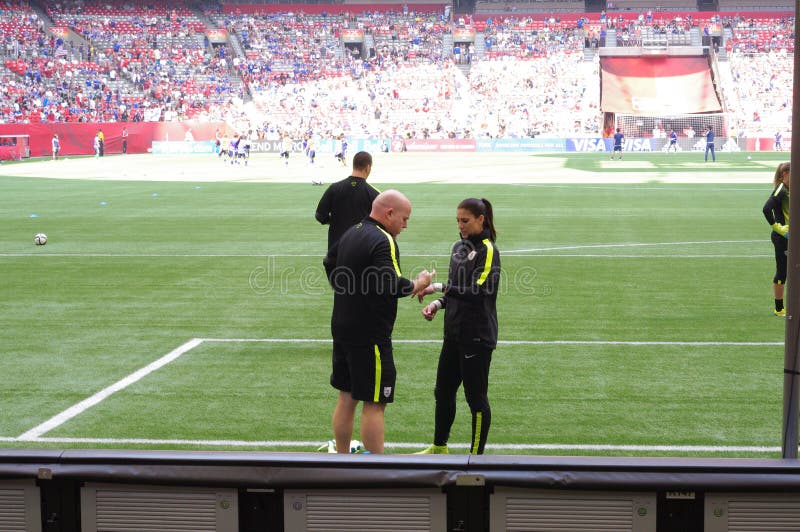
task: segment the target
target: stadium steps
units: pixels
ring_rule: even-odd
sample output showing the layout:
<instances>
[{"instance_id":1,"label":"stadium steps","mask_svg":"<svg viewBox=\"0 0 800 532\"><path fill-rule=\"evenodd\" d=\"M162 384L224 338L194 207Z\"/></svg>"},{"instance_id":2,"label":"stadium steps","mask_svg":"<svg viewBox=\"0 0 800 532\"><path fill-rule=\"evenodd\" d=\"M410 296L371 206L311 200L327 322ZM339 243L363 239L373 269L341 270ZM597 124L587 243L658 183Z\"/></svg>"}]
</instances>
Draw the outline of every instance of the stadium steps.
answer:
<instances>
[{"instance_id":1,"label":"stadium steps","mask_svg":"<svg viewBox=\"0 0 800 532\"><path fill-rule=\"evenodd\" d=\"M702 46L702 38L699 27L692 27L690 30L690 45L696 47Z\"/></svg>"},{"instance_id":2,"label":"stadium steps","mask_svg":"<svg viewBox=\"0 0 800 532\"><path fill-rule=\"evenodd\" d=\"M29 3L31 10L35 12L43 22L45 33L50 34L50 29L56 24L43 7L37 2L33 1ZM92 44L81 35L77 33L66 25L62 25L68 28L68 34L63 40L65 44L72 40L75 50L77 50L82 43L87 48Z\"/></svg>"},{"instance_id":3,"label":"stadium steps","mask_svg":"<svg viewBox=\"0 0 800 532\"><path fill-rule=\"evenodd\" d=\"M735 89L735 83L729 62L718 61L717 68L720 78L720 87L722 87L722 93L727 109L740 109L742 108L738 93Z\"/></svg>"},{"instance_id":4,"label":"stadium steps","mask_svg":"<svg viewBox=\"0 0 800 532\"><path fill-rule=\"evenodd\" d=\"M484 58L486 54L485 39L485 32L476 32L475 36L474 47L474 52L475 56L480 58Z\"/></svg>"},{"instance_id":5,"label":"stadium steps","mask_svg":"<svg viewBox=\"0 0 800 532\"><path fill-rule=\"evenodd\" d=\"M452 33L444 33L442 36L442 57L447 58L452 58L453 54L454 42Z\"/></svg>"},{"instance_id":6,"label":"stadium steps","mask_svg":"<svg viewBox=\"0 0 800 532\"><path fill-rule=\"evenodd\" d=\"M185 3L187 7L196 18L196 19L204 24L206 28L213 29L220 29L220 26L207 16L201 7L199 6L197 2L190 2Z\"/></svg>"},{"instance_id":7,"label":"stadium steps","mask_svg":"<svg viewBox=\"0 0 800 532\"><path fill-rule=\"evenodd\" d=\"M228 74L229 80L234 94L242 94L244 103L252 100L252 96L249 85L245 83L239 74L235 69L230 68ZM246 62L246 55L237 34L228 34L228 41L231 47L233 54L241 60L241 61ZM230 58L232 63L233 58Z\"/></svg>"},{"instance_id":8,"label":"stadium steps","mask_svg":"<svg viewBox=\"0 0 800 532\"><path fill-rule=\"evenodd\" d=\"M30 9L43 21L44 26L44 30L47 35L50 35L50 28L54 25L52 20L47 14L44 9L40 6L38 2L29 2Z\"/></svg>"},{"instance_id":9,"label":"stadium steps","mask_svg":"<svg viewBox=\"0 0 800 532\"><path fill-rule=\"evenodd\" d=\"M723 30L722 43L719 49L719 60L728 62L728 55L727 42L734 37L732 30L728 27L724 27Z\"/></svg>"},{"instance_id":10,"label":"stadium steps","mask_svg":"<svg viewBox=\"0 0 800 532\"><path fill-rule=\"evenodd\" d=\"M366 33L364 36L365 57L370 58L370 50L377 50L374 37L371 33Z\"/></svg>"}]
</instances>

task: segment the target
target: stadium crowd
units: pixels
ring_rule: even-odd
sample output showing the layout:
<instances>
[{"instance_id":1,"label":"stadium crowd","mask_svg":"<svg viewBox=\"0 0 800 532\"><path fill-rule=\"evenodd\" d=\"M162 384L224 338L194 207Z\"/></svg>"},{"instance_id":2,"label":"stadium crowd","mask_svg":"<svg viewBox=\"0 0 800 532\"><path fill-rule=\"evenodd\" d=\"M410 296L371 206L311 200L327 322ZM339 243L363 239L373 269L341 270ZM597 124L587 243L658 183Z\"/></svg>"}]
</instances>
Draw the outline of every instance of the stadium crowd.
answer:
<instances>
[{"instance_id":1,"label":"stadium crowd","mask_svg":"<svg viewBox=\"0 0 800 532\"><path fill-rule=\"evenodd\" d=\"M725 48L735 86L726 88L739 131L769 130L784 122L791 104L791 63L785 55L793 52L793 18L687 14L671 17L659 12L578 14L543 17L511 13L447 20L443 12L402 10L323 13L237 13L207 1L201 10L178 1L63 0L48 4L44 16L24 0L0 1L0 122L85 122L200 119L224 120L262 136L279 138L286 132L298 139L312 130L319 136L357 135L384 138L444 138L600 135L598 62L583 50L601 45L609 29L615 28L619 44L640 44L644 34L684 34L696 26L706 35L716 26L726 31ZM344 34L363 36L363 46L342 45ZM476 36L473 43L451 42L460 31ZM209 30L225 32L224 42L209 41Z\"/></svg>"}]
</instances>

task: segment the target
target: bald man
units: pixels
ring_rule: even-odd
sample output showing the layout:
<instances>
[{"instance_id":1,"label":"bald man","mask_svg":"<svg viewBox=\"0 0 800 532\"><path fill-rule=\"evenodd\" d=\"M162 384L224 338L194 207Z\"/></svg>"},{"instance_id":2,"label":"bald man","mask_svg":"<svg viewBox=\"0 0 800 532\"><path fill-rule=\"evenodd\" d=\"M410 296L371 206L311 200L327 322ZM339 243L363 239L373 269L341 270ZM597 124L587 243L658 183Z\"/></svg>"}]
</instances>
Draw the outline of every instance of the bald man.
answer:
<instances>
[{"instance_id":1,"label":"bald man","mask_svg":"<svg viewBox=\"0 0 800 532\"><path fill-rule=\"evenodd\" d=\"M411 213L411 204L407 197L395 189L381 192L374 200L370 214L359 223L347 230L329 251L324 262L330 283L334 290L334 303L331 324L333 343L331 385L340 392L332 420L337 452L349 453L357 404L363 402L361 420L361 439L365 449L372 453L382 453L384 448L384 413L386 404L393 402L396 376L392 350L391 336L397 312L397 298L415 295L429 285L435 272L424 270L413 280L403 277L400 268L399 248L395 239L407 226Z\"/></svg>"}]
</instances>

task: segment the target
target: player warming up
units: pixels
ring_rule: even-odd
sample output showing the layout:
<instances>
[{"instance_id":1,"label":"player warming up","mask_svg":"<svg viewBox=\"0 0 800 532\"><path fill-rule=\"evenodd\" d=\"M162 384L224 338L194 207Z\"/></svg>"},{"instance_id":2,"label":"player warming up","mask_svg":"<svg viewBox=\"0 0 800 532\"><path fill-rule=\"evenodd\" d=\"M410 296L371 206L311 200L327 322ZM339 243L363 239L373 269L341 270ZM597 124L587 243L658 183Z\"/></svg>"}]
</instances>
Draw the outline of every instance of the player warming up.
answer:
<instances>
[{"instance_id":1,"label":"player warming up","mask_svg":"<svg viewBox=\"0 0 800 532\"><path fill-rule=\"evenodd\" d=\"M624 139L624 135L622 132L621 128L617 128L615 133L613 137L614 144L612 153L611 160L614 160L616 154L617 158L621 160L622 156L622 146Z\"/></svg>"},{"instance_id":2,"label":"player warming up","mask_svg":"<svg viewBox=\"0 0 800 532\"><path fill-rule=\"evenodd\" d=\"M344 166L346 166L346 155L348 144L343 134L338 137L335 158Z\"/></svg>"},{"instance_id":3,"label":"player warming up","mask_svg":"<svg viewBox=\"0 0 800 532\"><path fill-rule=\"evenodd\" d=\"M677 147L678 149L677 142L678 138L677 134L674 129L671 129L669 135L669 143L667 148L667 152L672 151L677 152Z\"/></svg>"},{"instance_id":4,"label":"player warming up","mask_svg":"<svg viewBox=\"0 0 800 532\"><path fill-rule=\"evenodd\" d=\"M288 133L282 136L280 157L284 160L285 165L288 169L289 159L290 153L292 149L292 141Z\"/></svg>"},{"instance_id":5,"label":"player warming up","mask_svg":"<svg viewBox=\"0 0 800 532\"><path fill-rule=\"evenodd\" d=\"M706 133L706 142L705 155L704 159L707 163L709 152L712 157L712 162L716 162L715 149L715 135L712 126L708 125Z\"/></svg>"}]
</instances>

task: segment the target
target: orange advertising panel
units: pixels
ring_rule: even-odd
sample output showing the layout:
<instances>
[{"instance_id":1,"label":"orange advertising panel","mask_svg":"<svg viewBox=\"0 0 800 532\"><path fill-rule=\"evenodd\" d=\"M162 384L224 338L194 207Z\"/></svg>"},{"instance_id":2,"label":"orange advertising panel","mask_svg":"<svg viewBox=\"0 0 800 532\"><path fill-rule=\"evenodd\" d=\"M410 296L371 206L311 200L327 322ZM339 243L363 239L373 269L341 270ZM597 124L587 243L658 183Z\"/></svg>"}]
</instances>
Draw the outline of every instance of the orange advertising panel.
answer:
<instances>
[{"instance_id":1,"label":"orange advertising panel","mask_svg":"<svg viewBox=\"0 0 800 532\"><path fill-rule=\"evenodd\" d=\"M455 28L453 31L453 42L474 42L475 38L475 30L471 28Z\"/></svg>"},{"instance_id":2,"label":"orange advertising panel","mask_svg":"<svg viewBox=\"0 0 800 532\"><path fill-rule=\"evenodd\" d=\"M601 57L601 111L627 114L660 115L721 112L722 107L714 88L710 67L705 57Z\"/></svg>"},{"instance_id":3,"label":"orange advertising panel","mask_svg":"<svg viewBox=\"0 0 800 532\"><path fill-rule=\"evenodd\" d=\"M69 28L61 26L52 26L49 30L52 34L58 37L64 38L69 36Z\"/></svg>"},{"instance_id":4,"label":"orange advertising panel","mask_svg":"<svg viewBox=\"0 0 800 532\"><path fill-rule=\"evenodd\" d=\"M227 41L227 30L215 28L206 29L206 34L210 42L215 44L224 43Z\"/></svg>"},{"instance_id":5,"label":"orange advertising panel","mask_svg":"<svg viewBox=\"0 0 800 532\"><path fill-rule=\"evenodd\" d=\"M344 29L340 31L344 42L362 42L363 40L364 34L363 30L359 29Z\"/></svg>"}]
</instances>

